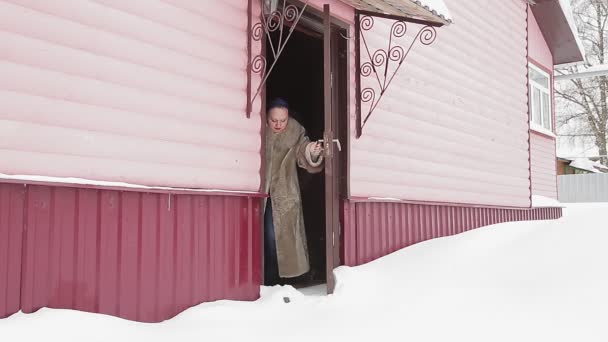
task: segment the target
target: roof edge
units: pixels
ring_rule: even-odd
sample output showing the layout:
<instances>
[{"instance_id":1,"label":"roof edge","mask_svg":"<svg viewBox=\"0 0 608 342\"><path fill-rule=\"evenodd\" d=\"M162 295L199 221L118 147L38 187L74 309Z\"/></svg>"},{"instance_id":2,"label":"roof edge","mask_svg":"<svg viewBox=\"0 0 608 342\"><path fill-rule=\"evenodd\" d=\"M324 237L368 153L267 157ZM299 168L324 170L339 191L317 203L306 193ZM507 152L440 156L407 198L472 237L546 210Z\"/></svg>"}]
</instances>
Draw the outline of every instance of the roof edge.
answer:
<instances>
[{"instance_id":1,"label":"roof edge","mask_svg":"<svg viewBox=\"0 0 608 342\"><path fill-rule=\"evenodd\" d=\"M430 5L429 0L423 1L425 0L409 0L411 1L417 5L421 7L435 16L436 16L444 20L448 25L453 23L453 18L452 18L446 5L441 1L443 5L443 10L441 13L439 9L438 10L436 5Z\"/></svg>"},{"instance_id":2,"label":"roof edge","mask_svg":"<svg viewBox=\"0 0 608 342\"><path fill-rule=\"evenodd\" d=\"M571 5L570 0L559 0L559 4L566 19L570 27L572 33L576 41L577 46L583 58L582 62L586 61L586 54L585 49L579 34L574 17L574 14Z\"/></svg>"},{"instance_id":3,"label":"roof edge","mask_svg":"<svg viewBox=\"0 0 608 342\"><path fill-rule=\"evenodd\" d=\"M585 52L575 24L569 0L556 0L552 1L538 1L529 6L541 30L545 40L553 55L553 65L560 65L569 64L585 61Z\"/></svg>"}]
</instances>

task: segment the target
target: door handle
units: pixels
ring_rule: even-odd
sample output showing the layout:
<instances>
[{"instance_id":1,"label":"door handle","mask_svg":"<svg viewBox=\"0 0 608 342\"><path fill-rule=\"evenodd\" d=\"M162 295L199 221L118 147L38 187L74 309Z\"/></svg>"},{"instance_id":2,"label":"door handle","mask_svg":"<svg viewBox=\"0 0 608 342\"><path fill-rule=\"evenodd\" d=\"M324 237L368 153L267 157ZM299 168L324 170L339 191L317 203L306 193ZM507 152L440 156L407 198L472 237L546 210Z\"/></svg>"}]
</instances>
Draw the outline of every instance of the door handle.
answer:
<instances>
[{"instance_id":1,"label":"door handle","mask_svg":"<svg viewBox=\"0 0 608 342\"><path fill-rule=\"evenodd\" d=\"M340 139L335 139L331 140L337 145L338 151L342 152L341 151L341 144L339 140ZM325 140L324 139L322 139L320 140L318 141L322 143L325 144Z\"/></svg>"}]
</instances>

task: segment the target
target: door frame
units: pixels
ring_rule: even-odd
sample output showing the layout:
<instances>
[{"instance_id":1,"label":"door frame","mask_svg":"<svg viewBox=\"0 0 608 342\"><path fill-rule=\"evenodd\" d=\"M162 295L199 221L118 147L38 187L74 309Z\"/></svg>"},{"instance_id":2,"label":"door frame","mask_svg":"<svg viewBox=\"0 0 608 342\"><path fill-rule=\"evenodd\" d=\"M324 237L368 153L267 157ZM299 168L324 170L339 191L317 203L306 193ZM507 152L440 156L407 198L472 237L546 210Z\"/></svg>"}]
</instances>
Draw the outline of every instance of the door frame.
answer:
<instances>
[{"instance_id":1,"label":"door frame","mask_svg":"<svg viewBox=\"0 0 608 342\"><path fill-rule=\"evenodd\" d=\"M330 100L338 109L333 116L334 125L338 128L334 133L341 143L342 150L339 154L338 172L334 173L333 178L337 188L333 195L337 198L337 207L333 210L337 224L337 232L332 229L331 235L326 224L326 247L330 237L335 243L330 254L328 248L326 248L326 257L331 254L333 265L338 266L342 263L340 259L343 242L342 202L350 196L350 130L351 90L348 85L351 77L350 67L351 61L349 57L353 42L351 38L354 26L331 14L331 33L332 45L341 39L347 41L344 47L346 55L344 64L340 66L339 49L332 49L331 64L333 70L342 69L342 71L332 85L338 91L333 91ZM260 117L261 122L260 169L260 192L264 193L265 178L266 124L266 84L264 84L260 93L261 100ZM259 242L261 247L260 260L261 283L263 284L264 264L264 237L263 233L264 221L264 200L260 200L259 226L262 231ZM307 4L306 11L314 15L316 21L322 26L324 11L316 8L311 4ZM327 294L332 293L334 289L333 269L329 271L326 260L326 274ZM267 39L265 35L261 41L262 56L267 59L266 50ZM300 0L288 0L300 8L305 4ZM328 213L328 204L326 199L326 218ZM302 22L297 25L307 25ZM319 32L323 37L325 32Z\"/></svg>"}]
</instances>

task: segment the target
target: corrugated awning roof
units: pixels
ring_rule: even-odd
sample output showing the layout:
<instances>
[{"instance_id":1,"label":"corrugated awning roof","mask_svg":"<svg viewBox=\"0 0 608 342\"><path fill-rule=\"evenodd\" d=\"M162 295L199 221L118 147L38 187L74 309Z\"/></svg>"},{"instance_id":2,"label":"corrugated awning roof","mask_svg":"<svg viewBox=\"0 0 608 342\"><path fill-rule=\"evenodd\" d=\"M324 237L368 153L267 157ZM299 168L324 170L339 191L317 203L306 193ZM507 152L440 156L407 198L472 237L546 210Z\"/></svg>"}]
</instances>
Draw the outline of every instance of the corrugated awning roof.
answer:
<instances>
[{"instance_id":1,"label":"corrugated awning roof","mask_svg":"<svg viewBox=\"0 0 608 342\"><path fill-rule=\"evenodd\" d=\"M452 22L448 9L443 0L340 0L358 9L368 11L397 16L423 20L441 24L448 24Z\"/></svg>"}]
</instances>

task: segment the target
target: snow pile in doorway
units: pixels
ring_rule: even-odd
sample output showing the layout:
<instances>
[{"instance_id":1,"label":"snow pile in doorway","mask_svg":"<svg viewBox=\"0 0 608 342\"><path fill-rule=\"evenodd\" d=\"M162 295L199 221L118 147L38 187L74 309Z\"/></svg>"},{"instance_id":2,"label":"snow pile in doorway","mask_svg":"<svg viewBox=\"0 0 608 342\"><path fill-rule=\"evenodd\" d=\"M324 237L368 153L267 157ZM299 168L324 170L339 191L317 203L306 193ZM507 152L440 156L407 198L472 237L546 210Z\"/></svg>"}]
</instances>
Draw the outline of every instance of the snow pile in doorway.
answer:
<instances>
[{"instance_id":1,"label":"snow pile in doorway","mask_svg":"<svg viewBox=\"0 0 608 342\"><path fill-rule=\"evenodd\" d=\"M44 309L32 315L18 314L0 322L0 335L4 341L315 341L535 341L608 341L608 257L606 219L608 203L600 204L568 204L561 220L507 223L479 229L455 236L421 243L365 265L351 268L345 267L337 269L338 286L333 296L306 295L290 287L262 288L262 299L252 303L226 301L206 304L190 309L171 320L158 324L142 324L105 316L72 311ZM290 303L286 304L283 297L290 297Z\"/></svg>"}]
</instances>

